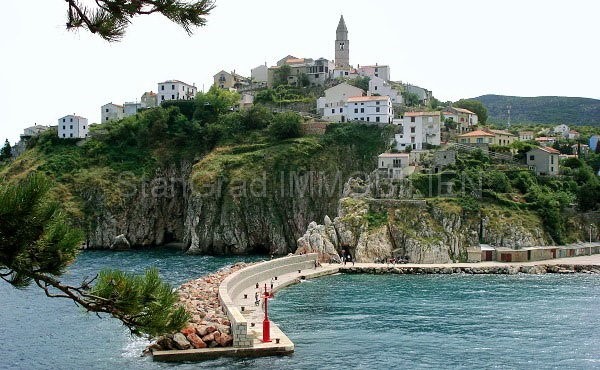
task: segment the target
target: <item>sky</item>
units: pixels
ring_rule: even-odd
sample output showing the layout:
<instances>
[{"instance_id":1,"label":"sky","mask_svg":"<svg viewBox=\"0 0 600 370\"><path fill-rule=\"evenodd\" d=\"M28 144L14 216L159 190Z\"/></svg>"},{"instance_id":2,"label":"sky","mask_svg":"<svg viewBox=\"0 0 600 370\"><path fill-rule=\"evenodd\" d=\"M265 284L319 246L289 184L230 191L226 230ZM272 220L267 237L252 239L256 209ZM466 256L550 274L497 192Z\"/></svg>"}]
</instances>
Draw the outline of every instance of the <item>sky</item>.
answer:
<instances>
[{"instance_id":1,"label":"sky","mask_svg":"<svg viewBox=\"0 0 600 370\"><path fill-rule=\"evenodd\" d=\"M123 40L116 43L109 43L83 30L75 32L65 30L67 5L63 0L3 1L0 17L0 140L17 141L24 128L36 124L55 125L58 118L73 113L87 117L91 123L100 121L100 106L108 102L119 103L139 100L144 91L156 91L158 82L170 79L178 79L208 90L212 82L212 76L223 69L250 76L250 69L264 63L271 65L288 54L301 57L334 59L335 32L340 14L344 15L349 32L351 65L384 64L390 66L392 80L404 81L432 90L435 97L443 101L493 94L524 96L574 96L600 99L600 20L600 2L596 0L430 0L426 1L388 0L305 0L298 2L278 0L216 0L216 7L208 17L208 24L189 37L183 29L159 15L135 17Z\"/></svg>"}]
</instances>

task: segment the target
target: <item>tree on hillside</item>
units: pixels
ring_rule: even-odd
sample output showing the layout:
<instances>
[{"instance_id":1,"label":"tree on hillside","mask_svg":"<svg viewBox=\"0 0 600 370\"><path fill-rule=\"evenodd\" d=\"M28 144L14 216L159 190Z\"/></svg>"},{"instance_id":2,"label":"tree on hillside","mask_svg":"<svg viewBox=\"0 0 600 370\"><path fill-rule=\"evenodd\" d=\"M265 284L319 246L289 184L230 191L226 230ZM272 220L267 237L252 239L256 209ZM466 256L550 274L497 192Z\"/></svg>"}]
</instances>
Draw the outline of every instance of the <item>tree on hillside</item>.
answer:
<instances>
[{"instance_id":1,"label":"tree on hillside","mask_svg":"<svg viewBox=\"0 0 600 370\"><path fill-rule=\"evenodd\" d=\"M11 158L12 154L12 149L8 139L6 139L4 145L0 151L0 161L3 161Z\"/></svg>"},{"instance_id":2,"label":"tree on hillside","mask_svg":"<svg viewBox=\"0 0 600 370\"><path fill-rule=\"evenodd\" d=\"M419 96L415 93L403 91L401 95L402 95L404 103L405 106L412 107L418 106L420 101Z\"/></svg>"},{"instance_id":3,"label":"tree on hillside","mask_svg":"<svg viewBox=\"0 0 600 370\"><path fill-rule=\"evenodd\" d=\"M95 278L84 281L78 286L66 285L60 282L59 277L76 257L83 236L81 232L70 225L58 202L49 200L51 183L41 175L34 174L17 184L0 184L0 279L18 288L23 288L34 283L50 297L60 297L70 299L89 312L108 314L120 320L134 334L156 335L181 329L189 319L189 314L181 307L176 304L178 297L168 284L162 282L156 270L148 270L144 276L135 276L112 270L103 271Z\"/></svg>"},{"instance_id":4,"label":"tree on hillside","mask_svg":"<svg viewBox=\"0 0 600 370\"><path fill-rule=\"evenodd\" d=\"M485 124L487 120L488 116L488 112L486 107L480 102L475 100L467 100L461 99L453 104L454 108L455 107L466 109L477 114L479 124Z\"/></svg>"},{"instance_id":5,"label":"tree on hillside","mask_svg":"<svg viewBox=\"0 0 600 370\"><path fill-rule=\"evenodd\" d=\"M268 128L269 132L273 138L280 139L280 140L297 137L301 136L301 127L302 117L294 112L284 112L276 115L271 123Z\"/></svg>"},{"instance_id":6,"label":"tree on hillside","mask_svg":"<svg viewBox=\"0 0 600 370\"><path fill-rule=\"evenodd\" d=\"M287 85L289 80L289 78L291 75L291 69L290 65L286 64L284 64L275 70L274 75L274 84L273 82L274 87L276 87L282 85Z\"/></svg>"},{"instance_id":7,"label":"tree on hillside","mask_svg":"<svg viewBox=\"0 0 600 370\"><path fill-rule=\"evenodd\" d=\"M214 85L206 93L202 92L198 93L195 99L196 107L193 118L204 124L216 121L220 115L221 115L234 110L239 105L240 97L238 92L222 89Z\"/></svg>"},{"instance_id":8,"label":"tree on hillside","mask_svg":"<svg viewBox=\"0 0 600 370\"><path fill-rule=\"evenodd\" d=\"M188 34L192 34L192 28L206 25L206 17L215 7L213 0L195 0L191 2L179 0L95 0L95 6L81 0L65 0L68 5L66 28L70 30L84 28L110 42L117 41L123 37L132 18L139 15L145 15L157 13L161 14L173 22L181 26Z\"/></svg>"}]
</instances>

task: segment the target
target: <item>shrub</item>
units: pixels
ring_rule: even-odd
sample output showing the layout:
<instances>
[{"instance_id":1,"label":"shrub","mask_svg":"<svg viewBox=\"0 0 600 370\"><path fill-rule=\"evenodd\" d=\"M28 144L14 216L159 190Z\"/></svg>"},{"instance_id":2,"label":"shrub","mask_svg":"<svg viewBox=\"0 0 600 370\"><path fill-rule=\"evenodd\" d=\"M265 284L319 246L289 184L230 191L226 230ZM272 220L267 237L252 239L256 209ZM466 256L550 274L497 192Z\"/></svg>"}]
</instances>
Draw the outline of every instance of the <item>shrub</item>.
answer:
<instances>
[{"instance_id":1,"label":"shrub","mask_svg":"<svg viewBox=\"0 0 600 370\"><path fill-rule=\"evenodd\" d=\"M285 112L276 115L271 123L268 128L270 136L273 138L281 140L286 139L300 137L301 135L301 127L302 117L296 113L292 112Z\"/></svg>"}]
</instances>

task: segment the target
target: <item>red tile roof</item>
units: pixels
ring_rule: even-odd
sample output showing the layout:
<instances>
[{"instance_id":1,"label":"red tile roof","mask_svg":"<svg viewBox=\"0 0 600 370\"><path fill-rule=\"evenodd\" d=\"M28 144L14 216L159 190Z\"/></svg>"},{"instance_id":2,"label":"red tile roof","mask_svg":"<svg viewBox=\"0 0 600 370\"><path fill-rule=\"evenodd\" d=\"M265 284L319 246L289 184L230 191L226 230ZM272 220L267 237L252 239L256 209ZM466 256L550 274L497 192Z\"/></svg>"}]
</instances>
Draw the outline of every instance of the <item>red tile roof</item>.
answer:
<instances>
[{"instance_id":1,"label":"red tile roof","mask_svg":"<svg viewBox=\"0 0 600 370\"><path fill-rule=\"evenodd\" d=\"M460 137L479 137L481 136L494 137L495 135L485 131L481 130L476 130L478 131L474 131L459 135L457 136Z\"/></svg>"}]
</instances>

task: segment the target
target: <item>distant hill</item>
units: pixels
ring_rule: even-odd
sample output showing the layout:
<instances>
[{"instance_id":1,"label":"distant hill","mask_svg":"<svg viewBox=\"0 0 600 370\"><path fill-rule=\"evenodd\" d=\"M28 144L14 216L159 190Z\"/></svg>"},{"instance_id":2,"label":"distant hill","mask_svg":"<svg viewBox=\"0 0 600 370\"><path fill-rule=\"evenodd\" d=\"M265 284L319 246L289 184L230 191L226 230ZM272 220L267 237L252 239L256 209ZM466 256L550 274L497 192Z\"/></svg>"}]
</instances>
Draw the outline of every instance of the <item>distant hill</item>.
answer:
<instances>
[{"instance_id":1,"label":"distant hill","mask_svg":"<svg viewBox=\"0 0 600 370\"><path fill-rule=\"evenodd\" d=\"M488 121L492 123L506 123L507 119L507 106L511 105L511 123L525 123L558 124L564 123L570 125L600 125L600 100L588 98L547 96L535 97L523 97L496 95L484 95L473 99L480 101L487 107L489 116Z\"/></svg>"}]
</instances>

